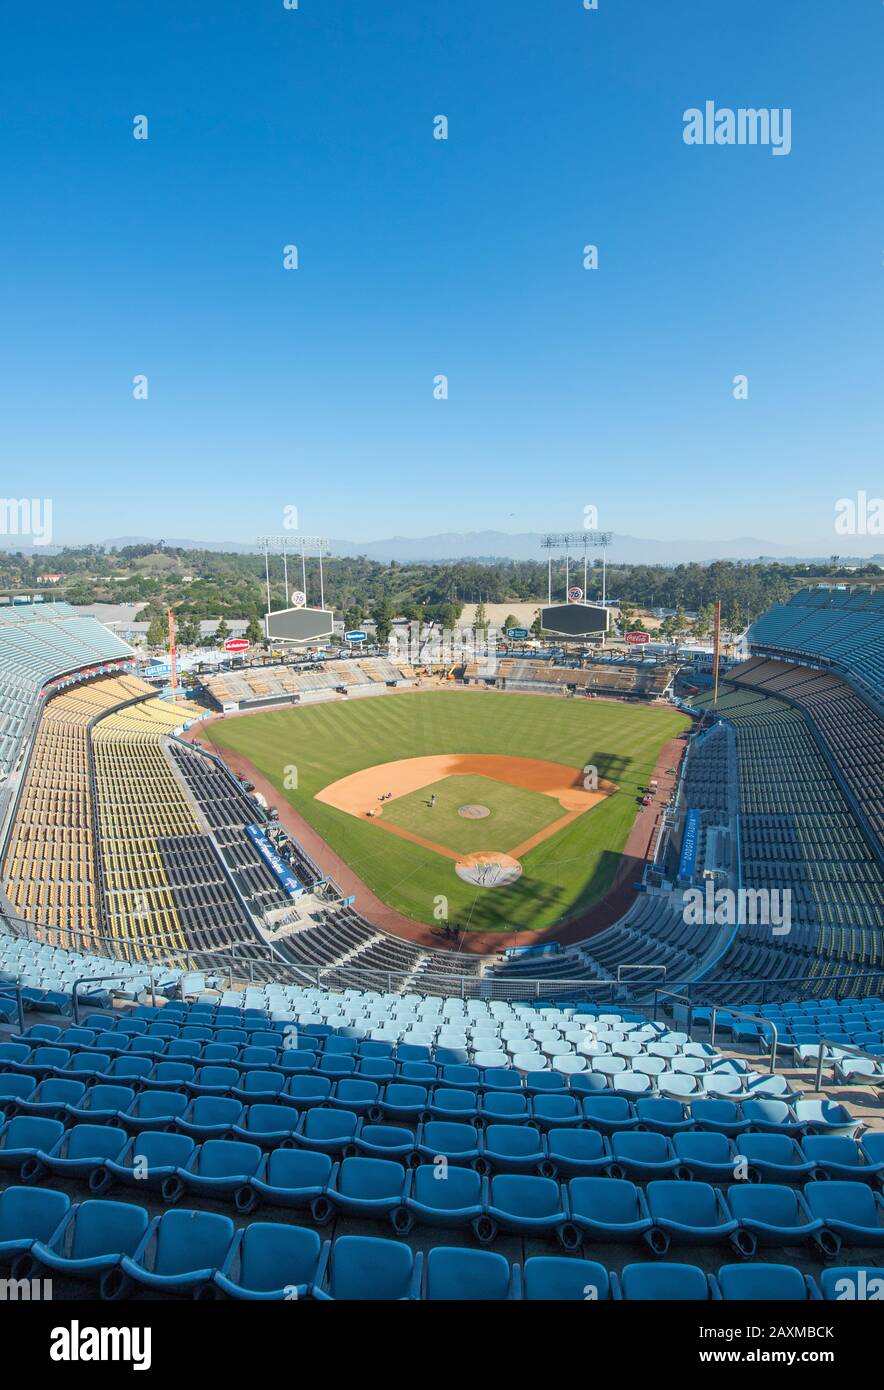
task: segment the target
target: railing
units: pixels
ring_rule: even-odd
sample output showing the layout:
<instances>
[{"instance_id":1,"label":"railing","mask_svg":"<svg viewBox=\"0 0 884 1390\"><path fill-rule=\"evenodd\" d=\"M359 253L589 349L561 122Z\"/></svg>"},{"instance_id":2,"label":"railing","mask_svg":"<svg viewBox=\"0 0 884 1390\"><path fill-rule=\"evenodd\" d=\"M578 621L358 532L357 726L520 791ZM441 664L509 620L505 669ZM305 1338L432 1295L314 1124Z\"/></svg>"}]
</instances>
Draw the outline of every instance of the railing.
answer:
<instances>
[{"instance_id":1,"label":"railing","mask_svg":"<svg viewBox=\"0 0 884 1390\"><path fill-rule=\"evenodd\" d=\"M152 942L136 936L110 937L75 928L54 928L3 915L0 921L8 923L14 936L39 941L79 943L60 947L121 960L149 971L153 965L170 970L224 972L232 986L237 980L248 983L273 981L330 990L353 989L412 993L486 999L537 1001L548 999L566 1003L620 1001L635 1004L654 999L654 990L646 983L613 978L522 978L515 976L434 971L414 976L410 967L399 971L375 970L324 963L284 962L270 944L248 940L204 950L190 948L160 949L151 957ZM817 996L833 997L853 992L861 982L865 993L884 993L884 972L859 968L829 976L799 975L773 981L763 979L702 981L670 980L668 994L678 990L682 999L697 1008L700 1004L736 1013L724 995L731 990L759 1005L777 999Z\"/></svg>"},{"instance_id":2,"label":"railing","mask_svg":"<svg viewBox=\"0 0 884 1390\"><path fill-rule=\"evenodd\" d=\"M688 1007L687 1030L689 1037L692 1037L693 1029L693 1004L688 996L660 988L655 988L653 999L653 1021L657 1022L659 999L665 997L686 1003Z\"/></svg>"},{"instance_id":3,"label":"railing","mask_svg":"<svg viewBox=\"0 0 884 1390\"><path fill-rule=\"evenodd\" d=\"M665 965L624 963L617 966L616 983L619 985L623 983L623 972L630 971L653 971L661 974L665 981L667 974L667 968Z\"/></svg>"},{"instance_id":4,"label":"railing","mask_svg":"<svg viewBox=\"0 0 884 1390\"><path fill-rule=\"evenodd\" d=\"M711 1009L710 1026L710 1045L714 1046L716 1021L718 1013L723 1012L733 1017L740 1018L760 1024L769 1029L772 1034L769 1072L774 1075L776 1068L776 1058L778 1043L778 1031L775 1023L763 1016L753 1014L724 1006L716 1006Z\"/></svg>"},{"instance_id":5,"label":"railing","mask_svg":"<svg viewBox=\"0 0 884 1390\"><path fill-rule=\"evenodd\" d=\"M75 1025L79 1023L79 1007L78 990L80 985L106 983L110 981L120 981L122 977L118 974L96 977L85 976L79 977L74 981L71 993L73 1018ZM151 1002L156 1007L156 976L157 966L145 970L145 975L149 973Z\"/></svg>"},{"instance_id":6,"label":"railing","mask_svg":"<svg viewBox=\"0 0 884 1390\"><path fill-rule=\"evenodd\" d=\"M24 1013L24 1003L21 985L17 982L13 984L0 985L0 996L5 997L14 996L16 1000L19 1024L19 1032L23 1033L25 1028Z\"/></svg>"},{"instance_id":7,"label":"railing","mask_svg":"<svg viewBox=\"0 0 884 1390\"><path fill-rule=\"evenodd\" d=\"M835 1043L828 1039L819 1037L815 1082L815 1089L818 1093L821 1089L822 1073L825 1058L824 1055L825 1047L830 1047L840 1052L860 1057L880 1065L882 1059L868 1052L849 1044ZM847 1084L863 1084L863 1082L873 1082L875 1078L865 1078L855 1083L844 1083Z\"/></svg>"}]
</instances>

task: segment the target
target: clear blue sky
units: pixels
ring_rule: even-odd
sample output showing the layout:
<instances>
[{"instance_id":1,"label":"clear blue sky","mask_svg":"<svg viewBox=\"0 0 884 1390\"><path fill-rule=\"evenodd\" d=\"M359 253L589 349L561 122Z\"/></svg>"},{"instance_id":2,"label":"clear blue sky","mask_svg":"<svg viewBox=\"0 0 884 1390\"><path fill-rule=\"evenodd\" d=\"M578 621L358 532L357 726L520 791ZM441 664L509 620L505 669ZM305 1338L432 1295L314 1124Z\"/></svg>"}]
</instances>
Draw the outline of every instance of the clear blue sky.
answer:
<instances>
[{"instance_id":1,"label":"clear blue sky","mask_svg":"<svg viewBox=\"0 0 884 1390\"><path fill-rule=\"evenodd\" d=\"M304 0L295 12L278 0L98 0L89 6L44 0L7 9L0 52L0 153L3 175L0 425L4 496L52 496L56 540L78 541L130 534L244 540L282 527L282 507L297 505L303 529L359 539L450 530L580 528L585 504L598 506L602 527L655 538L756 536L785 542L830 537L836 497L882 490L884 215L882 179L884 8L877 0L601 1L595 13L573 0ZM684 109L704 104L792 108L792 154L775 158L767 148L688 148L682 139ZM599 244L600 270L582 270L582 246ZM282 247L298 244L302 268L283 271ZM431 138L434 115L450 118L448 143ZM135 374L148 374L149 401L131 399ZM733 401L734 374L749 376L749 401ZM450 399L433 400L435 374L449 375ZM149 141L132 139L133 117L149 117Z\"/></svg>"}]
</instances>

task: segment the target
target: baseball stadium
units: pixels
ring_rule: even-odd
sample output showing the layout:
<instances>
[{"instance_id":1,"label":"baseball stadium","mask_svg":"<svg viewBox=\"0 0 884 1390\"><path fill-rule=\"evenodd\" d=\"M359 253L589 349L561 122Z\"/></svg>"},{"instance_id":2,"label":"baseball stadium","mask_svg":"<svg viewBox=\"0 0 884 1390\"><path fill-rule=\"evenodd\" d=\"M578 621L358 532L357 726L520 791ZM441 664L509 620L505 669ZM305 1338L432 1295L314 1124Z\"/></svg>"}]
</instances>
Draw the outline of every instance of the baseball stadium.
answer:
<instances>
[{"instance_id":1,"label":"baseball stadium","mask_svg":"<svg viewBox=\"0 0 884 1390\"><path fill-rule=\"evenodd\" d=\"M250 1299L498 1299L687 1299L841 1299L881 1285L884 1049L884 599L879 588L818 586L770 608L746 632L743 652L725 660L718 637L710 682L672 661L640 676L625 642L615 661L509 654L418 665L334 643L334 613L305 603L266 614L267 642L289 644L276 665L260 655L180 687L170 613L171 680L99 621L60 601L0 605L3 833L0 950L0 1256L20 1281L52 1274L57 1298ZM570 642L616 641L611 619L569 593ZM303 660L324 621L330 626L324 657ZM451 1185L432 1180L441 1161Z\"/></svg>"},{"instance_id":2,"label":"baseball stadium","mask_svg":"<svg viewBox=\"0 0 884 1390\"><path fill-rule=\"evenodd\" d=\"M262 1387L266 1378L424 1374L438 1342L441 1376L597 1375L602 1382L823 1364L841 1380L873 1377L881 1330L856 1306L884 1300L884 568L881 131L883 2L653 0L296 0L29 3L3 9L4 277L0 520L0 1309L5 1379L136 1372ZM539 1327L464 1319L456 1304L544 1302ZM333 1339L318 1304L364 1304L358 1325ZM441 1304L442 1337L393 1309Z\"/></svg>"}]
</instances>

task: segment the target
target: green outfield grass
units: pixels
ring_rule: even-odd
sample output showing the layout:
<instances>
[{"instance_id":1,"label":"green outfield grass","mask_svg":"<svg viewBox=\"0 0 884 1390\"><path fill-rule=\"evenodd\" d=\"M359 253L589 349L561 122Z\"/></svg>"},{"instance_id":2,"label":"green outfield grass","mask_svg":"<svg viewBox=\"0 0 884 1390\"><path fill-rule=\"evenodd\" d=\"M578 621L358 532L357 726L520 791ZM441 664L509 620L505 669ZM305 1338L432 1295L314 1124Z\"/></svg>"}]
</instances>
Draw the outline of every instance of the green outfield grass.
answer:
<instances>
[{"instance_id":1,"label":"green outfield grass","mask_svg":"<svg viewBox=\"0 0 884 1390\"><path fill-rule=\"evenodd\" d=\"M520 694L499 695L440 690L263 712L218 722L205 732L219 750L230 749L248 758L381 899L396 910L424 923L433 923L437 896L447 896L450 920L473 930L541 929L589 907L608 891L637 808L636 796L652 774L660 748L690 723L686 717L668 709L600 701L581 701ZM457 878L452 861L313 798L327 785L358 770L399 759L450 753L500 754L548 760L581 769L590 763L620 790L524 855L522 877L510 887L489 889L469 885ZM499 790L459 799L480 801L502 818L526 796L560 809L550 797L493 783ZM468 832L491 822L462 820L451 813ZM429 799L427 788L392 804ZM529 822L522 840L539 828Z\"/></svg>"},{"instance_id":2,"label":"green outfield grass","mask_svg":"<svg viewBox=\"0 0 884 1390\"><path fill-rule=\"evenodd\" d=\"M454 775L396 799L383 808L383 820L464 854L482 850L507 851L561 817L565 813L556 799L538 792L503 784L487 777L472 775ZM469 802L486 806L491 813L487 818L474 820L463 818L458 813L459 808ZM434 791L437 799L432 810L428 804Z\"/></svg>"}]
</instances>

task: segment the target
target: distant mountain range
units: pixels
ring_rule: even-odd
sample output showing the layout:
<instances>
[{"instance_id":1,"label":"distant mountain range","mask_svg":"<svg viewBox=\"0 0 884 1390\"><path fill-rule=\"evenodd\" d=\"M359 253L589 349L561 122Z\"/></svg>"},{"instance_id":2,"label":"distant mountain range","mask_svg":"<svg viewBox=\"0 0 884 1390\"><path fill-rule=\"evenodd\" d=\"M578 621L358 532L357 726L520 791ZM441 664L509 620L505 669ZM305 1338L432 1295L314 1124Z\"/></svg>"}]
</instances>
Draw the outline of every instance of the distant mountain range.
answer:
<instances>
[{"instance_id":1,"label":"distant mountain range","mask_svg":"<svg viewBox=\"0 0 884 1390\"><path fill-rule=\"evenodd\" d=\"M693 562L706 564L716 560L744 561L827 562L834 553L846 560L884 564L884 551L870 552L874 540L864 541L869 550L861 550L861 538L833 537L830 544L823 541L779 544L754 537L740 537L725 541L706 541L698 537L663 541L616 534L608 551L609 561L633 564L674 565ZM465 533L450 532L417 538L397 536L375 541L330 540L330 553L337 557L364 557L384 563L473 561L544 560L547 554L541 547L542 533L511 534L491 530ZM257 546L235 541L210 541L164 537L166 546L190 550L237 553L254 553ZM55 555L61 547L16 546L14 538L0 538L0 549ZM125 535L100 542L106 549L151 543L155 538Z\"/></svg>"}]
</instances>

